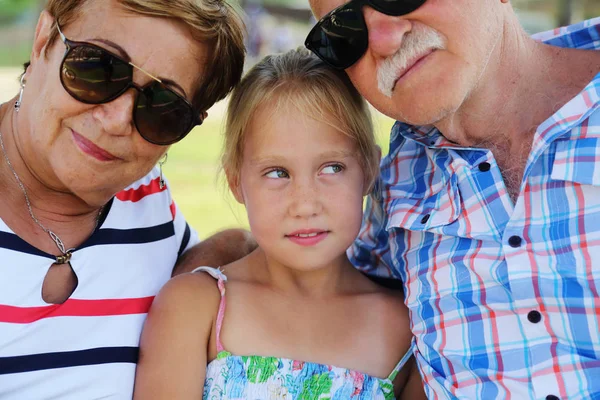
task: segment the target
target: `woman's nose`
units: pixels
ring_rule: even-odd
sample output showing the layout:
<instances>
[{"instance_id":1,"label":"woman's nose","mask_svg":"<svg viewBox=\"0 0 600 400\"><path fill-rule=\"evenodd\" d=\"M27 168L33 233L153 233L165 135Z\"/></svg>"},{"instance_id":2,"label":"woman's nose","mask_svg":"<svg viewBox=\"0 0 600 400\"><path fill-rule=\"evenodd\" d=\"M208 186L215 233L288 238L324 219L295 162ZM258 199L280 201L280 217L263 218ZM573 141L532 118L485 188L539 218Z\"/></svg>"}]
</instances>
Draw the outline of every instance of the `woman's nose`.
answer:
<instances>
[{"instance_id":1,"label":"woman's nose","mask_svg":"<svg viewBox=\"0 0 600 400\"><path fill-rule=\"evenodd\" d=\"M134 130L133 113L137 92L133 87L117 98L108 103L102 104L95 108L93 114L96 119L100 122L105 132L111 135L125 135L129 134Z\"/></svg>"}]
</instances>

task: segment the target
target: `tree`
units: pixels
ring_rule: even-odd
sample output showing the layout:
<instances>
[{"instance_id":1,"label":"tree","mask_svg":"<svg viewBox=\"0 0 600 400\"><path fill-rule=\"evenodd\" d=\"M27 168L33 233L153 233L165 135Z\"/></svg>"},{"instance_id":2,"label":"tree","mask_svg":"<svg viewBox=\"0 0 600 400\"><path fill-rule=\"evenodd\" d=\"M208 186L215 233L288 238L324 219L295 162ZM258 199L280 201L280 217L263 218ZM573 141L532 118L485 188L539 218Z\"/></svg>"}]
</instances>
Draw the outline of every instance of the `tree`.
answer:
<instances>
[{"instance_id":1,"label":"tree","mask_svg":"<svg viewBox=\"0 0 600 400\"><path fill-rule=\"evenodd\" d=\"M24 13L28 11L33 9L37 10L39 6L40 0L0 0L0 25L5 25L9 24L13 22Z\"/></svg>"},{"instance_id":2,"label":"tree","mask_svg":"<svg viewBox=\"0 0 600 400\"><path fill-rule=\"evenodd\" d=\"M571 24L573 9L573 0L558 0L558 25L563 26Z\"/></svg>"}]
</instances>

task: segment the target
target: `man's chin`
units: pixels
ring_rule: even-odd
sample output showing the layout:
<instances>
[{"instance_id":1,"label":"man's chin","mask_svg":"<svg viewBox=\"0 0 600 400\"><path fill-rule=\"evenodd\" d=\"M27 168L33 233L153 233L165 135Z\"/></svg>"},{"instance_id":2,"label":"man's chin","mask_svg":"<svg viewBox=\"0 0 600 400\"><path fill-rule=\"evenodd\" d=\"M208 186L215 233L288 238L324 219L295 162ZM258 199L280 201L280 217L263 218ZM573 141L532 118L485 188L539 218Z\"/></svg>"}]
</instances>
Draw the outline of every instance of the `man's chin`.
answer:
<instances>
[{"instance_id":1,"label":"man's chin","mask_svg":"<svg viewBox=\"0 0 600 400\"><path fill-rule=\"evenodd\" d=\"M425 125L437 125L437 123L450 117L458 108L452 103L461 103L456 99L449 99L445 102L437 101L433 101L435 98L431 96L403 96L399 93L394 93L394 95L378 107L376 107L379 111L393 119L412 125L422 126Z\"/></svg>"},{"instance_id":2,"label":"man's chin","mask_svg":"<svg viewBox=\"0 0 600 400\"><path fill-rule=\"evenodd\" d=\"M387 113L383 113L396 120L410 125L419 126L435 125L448 116L450 114L445 110L440 110L416 109L413 106L408 109L405 108L401 109L396 108Z\"/></svg>"}]
</instances>

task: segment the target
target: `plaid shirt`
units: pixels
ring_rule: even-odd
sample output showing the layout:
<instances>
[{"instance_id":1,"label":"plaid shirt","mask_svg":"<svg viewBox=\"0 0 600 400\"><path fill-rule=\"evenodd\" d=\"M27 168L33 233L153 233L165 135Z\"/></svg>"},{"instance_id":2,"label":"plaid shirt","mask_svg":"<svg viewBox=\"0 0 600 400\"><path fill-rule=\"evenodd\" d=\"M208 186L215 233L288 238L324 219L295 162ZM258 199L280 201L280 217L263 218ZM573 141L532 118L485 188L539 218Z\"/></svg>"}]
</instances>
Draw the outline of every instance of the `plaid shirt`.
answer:
<instances>
[{"instance_id":1,"label":"plaid shirt","mask_svg":"<svg viewBox=\"0 0 600 400\"><path fill-rule=\"evenodd\" d=\"M513 205L496 162L490 150L457 147L445 139L437 129L396 123L392 131L389 155L382 160L380 192L376 198L369 198L361 234L348 253L353 263L364 272L403 279L405 289L405 301L411 312L411 325L416 341L416 356L430 399L600 399L600 177L600 72L579 94L538 127L526 166L518 200ZM538 39L553 45L583 49L600 49L600 17L579 24L538 35Z\"/></svg>"}]
</instances>

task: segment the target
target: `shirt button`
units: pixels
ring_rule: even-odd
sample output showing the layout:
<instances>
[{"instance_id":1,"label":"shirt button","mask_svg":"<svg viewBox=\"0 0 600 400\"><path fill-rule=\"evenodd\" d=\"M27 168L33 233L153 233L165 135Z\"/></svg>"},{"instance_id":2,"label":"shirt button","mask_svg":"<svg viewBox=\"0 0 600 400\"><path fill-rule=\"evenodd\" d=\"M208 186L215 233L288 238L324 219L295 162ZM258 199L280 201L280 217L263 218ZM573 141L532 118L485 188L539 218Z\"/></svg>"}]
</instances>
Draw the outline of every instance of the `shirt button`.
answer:
<instances>
[{"instance_id":1,"label":"shirt button","mask_svg":"<svg viewBox=\"0 0 600 400\"><path fill-rule=\"evenodd\" d=\"M536 324L540 322L542 317L540 313L538 311L534 310L528 313L527 317L530 322Z\"/></svg>"},{"instance_id":2,"label":"shirt button","mask_svg":"<svg viewBox=\"0 0 600 400\"><path fill-rule=\"evenodd\" d=\"M486 162L483 162L479 164L478 167L481 172L487 172L489 171L491 167L490 163Z\"/></svg>"},{"instance_id":3,"label":"shirt button","mask_svg":"<svg viewBox=\"0 0 600 400\"><path fill-rule=\"evenodd\" d=\"M430 217L430 214L426 214L426 215L422 217L421 222L421 224L423 224L427 223Z\"/></svg>"},{"instance_id":4,"label":"shirt button","mask_svg":"<svg viewBox=\"0 0 600 400\"><path fill-rule=\"evenodd\" d=\"M508 241L509 245L514 248L520 247L522 243L522 238L516 235L514 235L510 237Z\"/></svg>"},{"instance_id":5,"label":"shirt button","mask_svg":"<svg viewBox=\"0 0 600 400\"><path fill-rule=\"evenodd\" d=\"M554 395L548 395L547 397L546 395L546 400L560 400L560 398Z\"/></svg>"}]
</instances>

